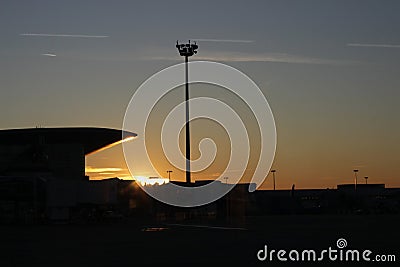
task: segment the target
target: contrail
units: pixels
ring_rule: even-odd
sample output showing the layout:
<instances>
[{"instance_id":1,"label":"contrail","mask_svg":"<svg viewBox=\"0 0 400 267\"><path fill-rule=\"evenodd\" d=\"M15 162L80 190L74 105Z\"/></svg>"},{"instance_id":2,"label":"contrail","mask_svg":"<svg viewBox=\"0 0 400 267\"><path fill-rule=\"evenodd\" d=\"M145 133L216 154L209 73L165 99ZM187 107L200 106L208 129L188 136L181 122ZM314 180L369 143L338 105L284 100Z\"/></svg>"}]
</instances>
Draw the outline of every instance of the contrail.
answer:
<instances>
[{"instance_id":1,"label":"contrail","mask_svg":"<svg viewBox=\"0 0 400 267\"><path fill-rule=\"evenodd\" d=\"M43 55L41 56L55 57L56 57L56 54L46 53L40 55Z\"/></svg>"},{"instance_id":2,"label":"contrail","mask_svg":"<svg viewBox=\"0 0 400 267\"><path fill-rule=\"evenodd\" d=\"M199 39L193 38L192 40L203 42L222 42L239 43L252 43L255 41L253 40L242 40L226 39Z\"/></svg>"},{"instance_id":3,"label":"contrail","mask_svg":"<svg viewBox=\"0 0 400 267\"><path fill-rule=\"evenodd\" d=\"M354 43L348 43L347 46L358 47L368 47L385 48L400 48L400 45L392 44L370 44Z\"/></svg>"},{"instance_id":4,"label":"contrail","mask_svg":"<svg viewBox=\"0 0 400 267\"><path fill-rule=\"evenodd\" d=\"M25 36L44 37L61 37L80 38L107 38L110 36L102 35L87 35L69 34L52 34L34 33L23 33L19 35L21 36Z\"/></svg>"}]
</instances>

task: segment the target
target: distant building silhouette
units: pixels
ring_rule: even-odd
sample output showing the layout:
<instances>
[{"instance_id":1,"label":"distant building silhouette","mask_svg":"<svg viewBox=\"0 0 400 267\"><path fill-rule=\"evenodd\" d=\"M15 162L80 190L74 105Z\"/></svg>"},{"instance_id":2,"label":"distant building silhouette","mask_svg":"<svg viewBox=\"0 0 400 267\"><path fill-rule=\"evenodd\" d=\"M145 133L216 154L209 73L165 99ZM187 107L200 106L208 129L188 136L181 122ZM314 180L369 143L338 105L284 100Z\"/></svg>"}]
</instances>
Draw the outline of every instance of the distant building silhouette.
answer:
<instances>
[{"instance_id":1,"label":"distant building silhouette","mask_svg":"<svg viewBox=\"0 0 400 267\"><path fill-rule=\"evenodd\" d=\"M122 131L113 129L80 127L82 128L37 128L0 130L0 221L37 221L47 218L57 219L70 218L71 207L75 207L77 203L97 203L95 189L99 187L96 183L89 182L85 172L85 156L102 148L121 141L122 137ZM126 137L135 137L137 134L124 132Z\"/></svg>"},{"instance_id":2,"label":"distant building silhouette","mask_svg":"<svg viewBox=\"0 0 400 267\"><path fill-rule=\"evenodd\" d=\"M337 185L337 189L295 189L294 185L289 190L258 190L252 193L248 193L249 184L238 184L222 198L214 202L200 207L188 208L175 207L159 202L145 193L136 182L112 178L96 181L89 180L85 173L85 156L108 146L121 142L122 134L120 130L100 128L36 128L28 129L0 130L0 223L36 223L52 221L81 222L90 223L121 219L123 217L145 218L161 221L221 221L234 224L242 224L248 215L254 216L274 214L354 214L377 213L400 213L400 188L385 188L385 184L358 184L356 189L352 184ZM201 186L212 182L212 180L194 182L189 186ZM150 187L162 189L165 184L159 185L155 184ZM177 185L188 186L185 182L173 181ZM220 187L230 186L225 183L217 182ZM125 136L137 136L132 133L125 133Z\"/></svg>"}]
</instances>

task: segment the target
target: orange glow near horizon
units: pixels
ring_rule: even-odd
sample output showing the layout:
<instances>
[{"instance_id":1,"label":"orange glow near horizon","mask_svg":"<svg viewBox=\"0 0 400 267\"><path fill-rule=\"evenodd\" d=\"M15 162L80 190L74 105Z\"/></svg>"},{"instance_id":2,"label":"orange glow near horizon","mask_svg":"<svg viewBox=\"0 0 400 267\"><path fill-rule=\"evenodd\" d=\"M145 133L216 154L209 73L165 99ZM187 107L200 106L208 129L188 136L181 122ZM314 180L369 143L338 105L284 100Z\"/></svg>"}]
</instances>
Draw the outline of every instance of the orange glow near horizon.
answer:
<instances>
[{"instance_id":1,"label":"orange glow near horizon","mask_svg":"<svg viewBox=\"0 0 400 267\"><path fill-rule=\"evenodd\" d=\"M383 183L388 187L400 187L399 180L395 178L399 168L393 156L389 162L382 158L373 161L367 157L369 154L363 153L357 154L359 159L356 161L353 156L349 156L350 152L346 154L341 154L342 149L323 146L324 151L330 151L329 153L325 152L324 157L316 158L306 150L311 149L311 145L305 146L299 143L289 142L295 149L294 151L285 149L278 150L274 161L273 168L277 170L276 175L276 190L290 189L294 183L296 189L306 189L315 188L317 189L336 188L338 184L350 184L354 182L354 176L353 169L360 169L360 177L369 176L368 183ZM160 175L154 174L147 169L143 169L140 165L135 165L135 169L130 172L125 161L122 146L116 146L86 158L87 170L87 175L93 180L105 179L115 177L126 180L136 180L141 184L158 184L157 182L148 178L153 176L162 177L168 176L166 170L173 170L172 179L176 181L184 181L184 177L185 173L166 164L161 164L158 170ZM193 173L192 178L195 180L207 180L215 178L214 175L219 173L223 166L218 165L217 168L204 173ZM262 185L260 189L268 190L273 188L272 175L269 174ZM246 183L250 181L249 177L245 177L239 182ZM384 169L380 168L386 163L394 167ZM364 179L359 178L359 183L365 183ZM228 178L233 180L233 173Z\"/></svg>"}]
</instances>

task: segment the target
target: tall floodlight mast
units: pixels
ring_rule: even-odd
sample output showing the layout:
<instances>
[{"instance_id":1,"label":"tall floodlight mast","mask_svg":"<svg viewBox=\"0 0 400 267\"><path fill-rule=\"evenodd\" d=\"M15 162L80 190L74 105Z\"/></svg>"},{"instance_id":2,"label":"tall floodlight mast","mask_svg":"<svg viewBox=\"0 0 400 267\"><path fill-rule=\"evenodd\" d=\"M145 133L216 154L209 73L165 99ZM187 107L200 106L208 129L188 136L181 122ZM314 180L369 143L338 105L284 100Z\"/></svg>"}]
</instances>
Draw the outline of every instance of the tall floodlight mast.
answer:
<instances>
[{"instance_id":1,"label":"tall floodlight mast","mask_svg":"<svg viewBox=\"0 0 400 267\"><path fill-rule=\"evenodd\" d=\"M191 183L191 178L190 161L191 157L190 148L190 142L189 111L189 92L188 69L188 58L193 55L197 53L198 46L195 41L195 44L191 44L189 39L189 42L185 44L179 44L178 40L176 43L176 48L178 49L180 56L185 56L185 95L186 121L185 119L186 125L185 129L186 131L185 139L186 143L186 183L189 184Z\"/></svg>"},{"instance_id":2,"label":"tall floodlight mast","mask_svg":"<svg viewBox=\"0 0 400 267\"><path fill-rule=\"evenodd\" d=\"M360 171L357 169L355 169L353 170L355 178L354 181L354 188L356 191L357 187L357 179L358 181L357 173Z\"/></svg>"}]
</instances>

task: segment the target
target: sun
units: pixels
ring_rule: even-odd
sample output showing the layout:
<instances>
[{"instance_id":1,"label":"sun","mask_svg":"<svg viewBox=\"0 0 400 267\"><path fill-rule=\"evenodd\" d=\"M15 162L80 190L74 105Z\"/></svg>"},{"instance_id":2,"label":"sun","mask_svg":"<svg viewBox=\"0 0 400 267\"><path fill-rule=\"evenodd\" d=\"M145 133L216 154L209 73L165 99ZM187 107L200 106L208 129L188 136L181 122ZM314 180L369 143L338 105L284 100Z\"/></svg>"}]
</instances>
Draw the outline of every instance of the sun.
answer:
<instances>
[{"instance_id":1,"label":"sun","mask_svg":"<svg viewBox=\"0 0 400 267\"><path fill-rule=\"evenodd\" d=\"M169 179L167 178L152 177L140 176L136 176L132 177L137 181L143 186L163 185L164 184L169 183Z\"/></svg>"}]
</instances>

